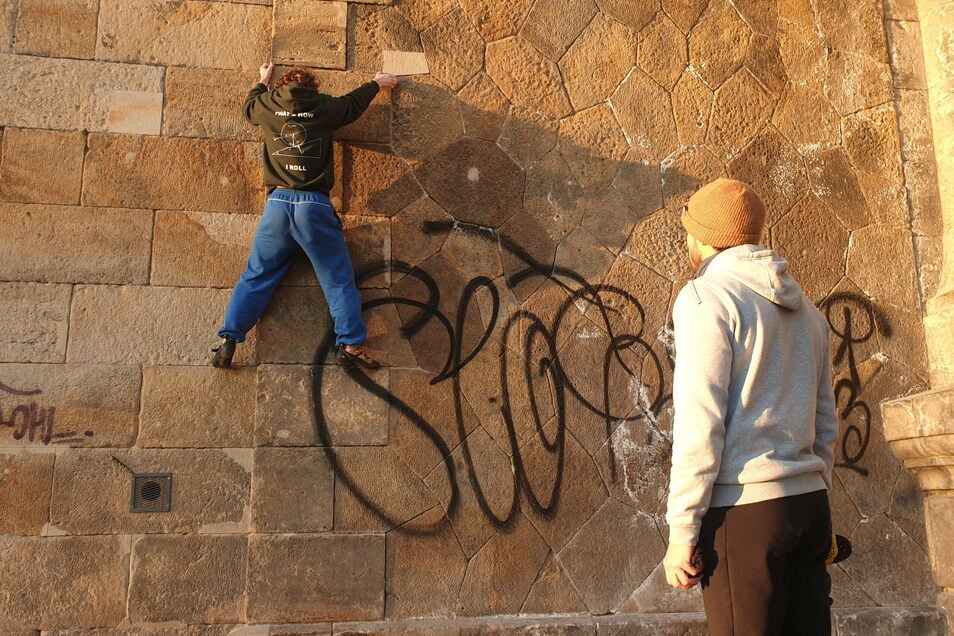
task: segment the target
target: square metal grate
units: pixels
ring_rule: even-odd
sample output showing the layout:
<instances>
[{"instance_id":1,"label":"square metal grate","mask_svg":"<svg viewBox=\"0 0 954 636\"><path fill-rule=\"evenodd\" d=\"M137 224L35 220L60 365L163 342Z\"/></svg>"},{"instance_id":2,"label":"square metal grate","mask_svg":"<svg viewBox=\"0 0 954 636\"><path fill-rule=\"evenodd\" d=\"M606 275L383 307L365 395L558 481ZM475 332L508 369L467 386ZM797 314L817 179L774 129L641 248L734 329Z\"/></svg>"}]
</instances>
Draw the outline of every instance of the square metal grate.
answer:
<instances>
[{"instance_id":1,"label":"square metal grate","mask_svg":"<svg viewBox=\"0 0 954 636\"><path fill-rule=\"evenodd\" d=\"M172 473L135 473L132 477L130 512L168 512L171 508Z\"/></svg>"}]
</instances>

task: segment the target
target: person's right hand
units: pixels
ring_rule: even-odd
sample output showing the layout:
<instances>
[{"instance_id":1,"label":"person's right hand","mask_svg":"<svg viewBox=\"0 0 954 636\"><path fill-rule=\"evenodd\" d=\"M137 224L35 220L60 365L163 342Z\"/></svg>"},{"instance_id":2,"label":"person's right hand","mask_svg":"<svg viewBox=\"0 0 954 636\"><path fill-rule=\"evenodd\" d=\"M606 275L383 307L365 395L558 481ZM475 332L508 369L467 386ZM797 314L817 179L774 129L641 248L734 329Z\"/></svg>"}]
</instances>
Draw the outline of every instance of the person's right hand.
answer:
<instances>
[{"instance_id":1,"label":"person's right hand","mask_svg":"<svg viewBox=\"0 0 954 636\"><path fill-rule=\"evenodd\" d=\"M693 546L682 545L670 542L663 562L667 583L674 588L688 590L700 582L702 577L702 566L701 557Z\"/></svg>"},{"instance_id":2,"label":"person's right hand","mask_svg":"<svg viewBox=\"0 0 954 636\"><path fill-rule=\"evenodd\" d=\"M397 78L391 74L381 73L377 73L373 80L378 84L380 88L394 88L397 86L398 82Z\"/></svg>"},{"instance_id":3,"label":"person's right hand","mask_svg":"<svg viewBox=\"0 0 954 636\"><path fill-rule=\"evenodd\" d=\"M260 82L268 87L269 86L274 68L274 66L271 62L267 62L260 67Z\"/></svg>"}]
</instances>

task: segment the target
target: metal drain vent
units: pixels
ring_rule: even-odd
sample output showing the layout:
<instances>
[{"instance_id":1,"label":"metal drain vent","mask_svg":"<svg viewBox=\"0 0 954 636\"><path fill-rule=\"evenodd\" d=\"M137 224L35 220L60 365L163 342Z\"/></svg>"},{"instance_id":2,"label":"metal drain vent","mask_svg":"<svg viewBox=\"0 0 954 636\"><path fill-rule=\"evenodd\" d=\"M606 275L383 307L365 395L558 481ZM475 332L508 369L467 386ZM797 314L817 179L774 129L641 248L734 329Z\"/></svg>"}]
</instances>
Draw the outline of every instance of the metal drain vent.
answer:
<instances>
[{"instance_id":1,"label":"metal drain vent","mask_svg":"<svg viewBox=\"0 0 954 636\"><path fill-rule=\"evenodd\" d=\"M172 473L135 473L132 477L132 482L130 508L130 512L168 512L171 507Z\"/></svg>"}]
</instances>

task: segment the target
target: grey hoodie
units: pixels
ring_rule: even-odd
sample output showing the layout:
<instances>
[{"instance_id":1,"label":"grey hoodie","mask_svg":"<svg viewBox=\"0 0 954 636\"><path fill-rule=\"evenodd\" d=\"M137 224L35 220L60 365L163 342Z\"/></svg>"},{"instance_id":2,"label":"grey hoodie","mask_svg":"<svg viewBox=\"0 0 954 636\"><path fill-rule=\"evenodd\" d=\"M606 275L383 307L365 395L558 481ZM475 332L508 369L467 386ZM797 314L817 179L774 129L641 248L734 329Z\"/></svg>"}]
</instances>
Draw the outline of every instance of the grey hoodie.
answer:
<instances>
[{"instance_id":1,"label":"grey hoodie","mask_svg":"<svg viewBox=\"0 0 954 636\"><path fill-rule=\"evenodd\" d=\"M746 504L830 488L834 439L838 435L829 356L828 327L823 317L787 271L788 263L773 251L753 245L742 245L718 253L702 263L696 277L679 292L673 311L675 342L673 453L667 517L671 542L695 546L703 516L709 507Z\"/></svg>"}]
</instances>

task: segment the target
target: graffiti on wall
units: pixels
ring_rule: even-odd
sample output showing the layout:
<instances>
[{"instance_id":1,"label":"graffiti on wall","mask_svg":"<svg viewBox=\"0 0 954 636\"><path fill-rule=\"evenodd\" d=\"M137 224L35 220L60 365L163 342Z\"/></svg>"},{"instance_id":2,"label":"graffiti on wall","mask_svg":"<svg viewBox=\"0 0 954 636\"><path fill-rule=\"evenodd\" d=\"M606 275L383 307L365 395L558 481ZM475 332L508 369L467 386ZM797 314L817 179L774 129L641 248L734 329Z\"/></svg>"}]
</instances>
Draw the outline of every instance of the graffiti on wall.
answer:
<instances>
[{"instance_id":1,"label":"graffiti on wall","mask_svg":"<svg viewBox=\"0 0 954 636\"><path fill-rule=\"evenodd\" d=\"M80 434L73 430L57 431L55 422L56 406L42 406L37 401L42 394L42 389L19 390L0 382L0 430L5 434L9 434L13 441L20 443L33 443L45 445L56 444L66 445L79 442L94 435L93 431L87 430ZM4 438L0 437L1 446Z\"/></svg>"}]
</instances>

